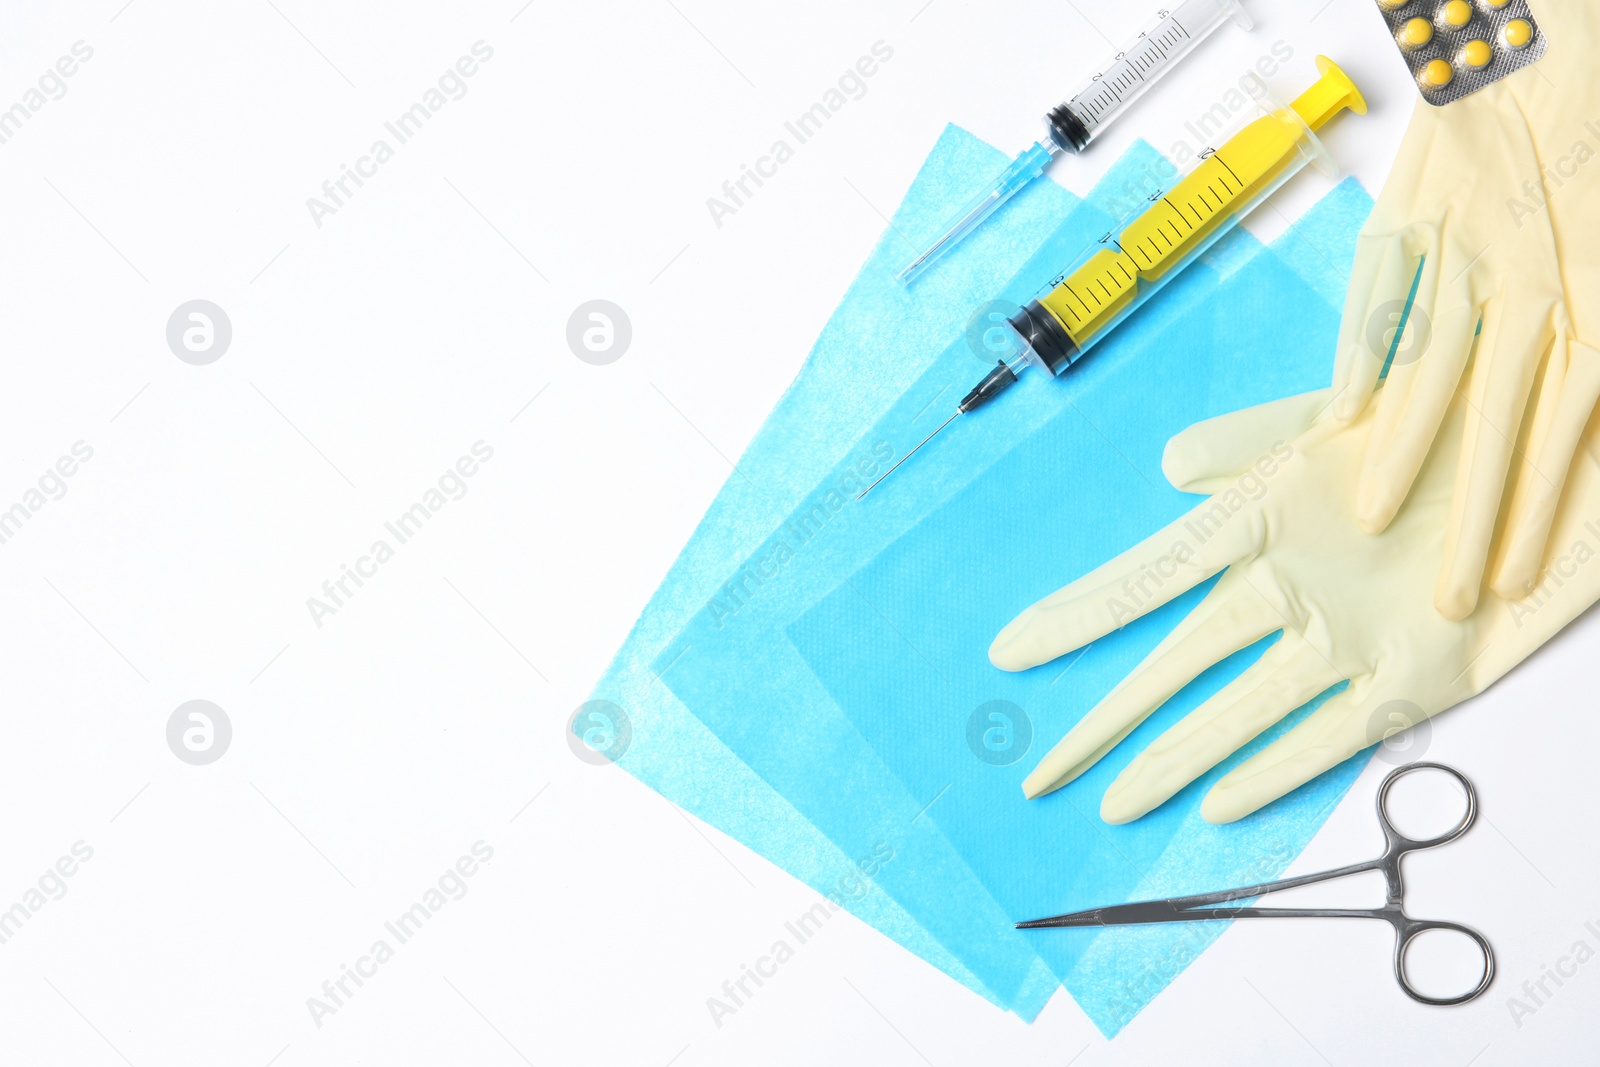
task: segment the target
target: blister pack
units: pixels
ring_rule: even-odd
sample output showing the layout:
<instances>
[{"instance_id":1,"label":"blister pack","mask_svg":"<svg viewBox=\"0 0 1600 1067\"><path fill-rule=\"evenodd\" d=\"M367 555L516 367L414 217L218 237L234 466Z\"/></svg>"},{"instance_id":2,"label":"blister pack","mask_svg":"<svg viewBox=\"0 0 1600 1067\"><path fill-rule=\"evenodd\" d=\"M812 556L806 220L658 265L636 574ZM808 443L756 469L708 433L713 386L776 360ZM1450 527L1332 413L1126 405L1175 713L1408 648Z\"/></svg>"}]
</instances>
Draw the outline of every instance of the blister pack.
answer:
<instances>
[{"instance_id":1,"label":"blister pack","mask_svg":"<svg viewBox=\"0 0 1600 1067\"><path fill-rule=\"evenodd\" d=\"M1375 0L1426 101L1439 107L1469 95L1538 60L1548 44L1525 0Z\"/></svg>"}]
</instances>

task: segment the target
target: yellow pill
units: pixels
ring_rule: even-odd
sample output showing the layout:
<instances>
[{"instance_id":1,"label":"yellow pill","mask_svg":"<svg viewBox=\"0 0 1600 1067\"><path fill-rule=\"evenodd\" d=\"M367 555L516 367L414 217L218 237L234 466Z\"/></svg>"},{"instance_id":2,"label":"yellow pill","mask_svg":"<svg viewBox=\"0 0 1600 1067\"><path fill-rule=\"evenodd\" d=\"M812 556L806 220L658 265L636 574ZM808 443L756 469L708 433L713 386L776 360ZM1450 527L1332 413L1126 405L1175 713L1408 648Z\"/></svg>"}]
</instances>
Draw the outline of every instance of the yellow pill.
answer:
<instances>
[{"instance_id":1,"label":"yellow pill","mask_svg":"<svg viewBox=\"0 0 1600 1067\"><path fill-rule=\"evenodd\" d=\"M1450 63L1442 59L1435 59L1425 66L1419 77L1424 87L1436 89L1446 86L1453 79L1453 69Z\"/></svg>"},{"instance_id":2,"label":"yellow pill","mask_svg":"<svg viewBox=\"0 0 1600 1067\"><path fill-rule=\"evenodd\" d=\"M1483 0L1483 6L1492 10L1497 10L1506 6L1511 0Z\"/></svg>"},{"instance_id":3,"label":"yellow pill","mask_svg":"<svg viewBox=\"0 0 1600 1067\"><path fill-rule=\"evenodd\" d=\"M1527 46L1532 39L1533 31L1531 23L1523 19L1514 19L1507 23L1504 30L1504 39L1510 47L1521 48Z\"/></svg>"},{"instance_id":4,"label":"yellow pill","mask_svg":"<svg viewBox=\"0 0 1600 1067\"><path fill-rule=\"evenodd\" d=\"M1466 0L1449 0L1442 9L1442 18L1446 25L1457 28L1466 25L1472 17L1472 7Z\"/></svg>"},{"instance_id":5,"label":"yellow pill","mask_svg":"<svg viewBox=\"0 0 1600 1067\"><path fill-rule=\"evenodd\" d=\"M1385 11L1392 11L1404 6L1410 1L1408 0L1377 0L1378 6Z\"/></svg>"},{"instance_id":6,"label":"yellow pill","mask_svg":"<svg viewBox=\"0 0 1600 1067\"><path fill-rule=\"evenodd\" d=\"M1405 23L1400 32L1398 39L1402 48L1409 49L1418 49L1428 44L1432 39L1434 32L1433 26L1427 19L1418 17L1411 19Z\"/></svg>"},{"instance_id":7,"label":"yellow pill","mask_svg":"<svg viewBox=\"0 0 1600 1067\"><path fill-rule=\"evenodd\" d=\"M1461 56L1463 62L1468 66L1475 69L1487 66L1492 59L1492 49L1486 41L1480 39L1471 41L1462 49Z\"/></svg>"}]
</instances>

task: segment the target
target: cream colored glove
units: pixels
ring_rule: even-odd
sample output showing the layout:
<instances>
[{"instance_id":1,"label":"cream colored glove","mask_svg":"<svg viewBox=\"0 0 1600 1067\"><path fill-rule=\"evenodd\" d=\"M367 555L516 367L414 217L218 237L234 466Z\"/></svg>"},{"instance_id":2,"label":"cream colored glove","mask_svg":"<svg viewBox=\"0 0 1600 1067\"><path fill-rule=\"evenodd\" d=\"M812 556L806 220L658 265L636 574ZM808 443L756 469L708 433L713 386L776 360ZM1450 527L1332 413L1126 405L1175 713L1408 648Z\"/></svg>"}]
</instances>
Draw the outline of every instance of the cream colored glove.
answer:
<instances>
[{"instance_id":1,"label":"cream colored glove","mask_svg":"<svg viewBox=\"0 0 1600 1067\"><path fill-rule=\"evenodd\" d=\"M1547 54L1536 63L1460 101L1438 108L1419 101L1393 170L1361 235L1342 323L1334 373L1335 415L1347 421L1363 413L1392 347L1394 354L1360 477L1349 493L1364 528L1379 532L1391 523L1410 490L1460 383L1478 329L1476 362L1484 365L1466 395L1468 408L1434 600L1440 612L1453 620L1466 617L1478 600L1513 457L1540 366L1549 364L1534 401L1531 432L1518 464L1517 491L1490 581L1501 596L1520 595L1536 579L1572 452L1600 392L1600 354L1578 339L1596 340L1600 324L1600 281L1593 235L1600 230L1600 167L1589 166L1600 146L1600 77L1588 51L1600 37L1600 7L1591 0L1537 0L1535 13L1550 40ZM1412 291L1414 298L1402 338L1391 347L1392 328Z\"/></svg>"},{"instance_id":2,"label":"cream colored glove","mask_svg":"<svg viewBox=\"0 0 1600 1067\"><path fill-rule=\"evenodd\" d=\"M1198 424L1170 441L1163 463L1169 478L1178 488L1216 492L1207 501L1135 547L1026 610L997 636L988 654L996 666L1013 672L1046 663L1143 615L1226 568L1213 590L1134 672L1085 716L1027 777L1023 791L1031 798L1061 787L1092 766L1178 690L1216 662L1280 629L1283 634L1250 668L1149 745L1117 778L1104 797L1100 813L1110 823L1128 822L1155 808L1293 710L1344 679L1350 683L1292 730L1222 778L1203 800L1202 813L1209 822L1229 822L1251 813L1391 733L1397 708L1418 721L1482 691L1600 597L1600 466L1586 449L1572 465L1565 502L1552 527L1560 561L1536 596L1517 602L1489 594L1465 620L1444 619L1433 607L1429 591L1443 559L1457 463L1475 417L1465 397L1458 396L1445 414L1434 456L1424 466L1404 508L1380 535L1365 534L1349 509L1378 420L1370 409L1347 424L1325 414L1326 392L1295 397Z\"/></svg>"}]
</instances>

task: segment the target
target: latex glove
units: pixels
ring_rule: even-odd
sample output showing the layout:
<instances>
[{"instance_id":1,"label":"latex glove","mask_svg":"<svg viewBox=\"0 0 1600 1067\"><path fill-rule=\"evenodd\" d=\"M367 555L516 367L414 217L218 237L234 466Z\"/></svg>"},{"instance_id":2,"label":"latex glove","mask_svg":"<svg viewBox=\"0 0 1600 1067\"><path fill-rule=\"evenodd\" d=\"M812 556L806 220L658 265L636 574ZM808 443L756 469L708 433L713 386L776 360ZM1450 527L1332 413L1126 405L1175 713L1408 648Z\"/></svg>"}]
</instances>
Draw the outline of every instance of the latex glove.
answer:
<instances>
[{"instance_id":1,"label":"latex glove","mask_svg":"<svg viewBox=\"0 0 1600 1067\"><path fill-rule=\"evenodd\" d=\"M1326 405L1326 394L1307 394L1196 425L1170 441L1162 466L1179 488L1220 488L1216 495L1132 549L1027 609L997 636L988 654L996 667L1021 671L1063 655L1166 603L1226 567L1226 572L1195 610L1046 756L1023 784L1029 798L1057 789L1087 770L1184 685L1218 661L1280 629L1283 635L1250 668L1158 738L1122 772L1105 794L1100 813L1110 823L1128 822L1153 809L1295 709L1342 680L1350 683L1289 732L1222 778L1204 798L1201 814L1211 822L1229 822L1256 810L1388 735L1398 717L1413 724L1483 690L1600 597L1600 467L1586 449L1572 465L1566 502L1553 528L1565 560L1535 598L1511 602L1490 594L1465 620L1448 620L1433 609L1428 592L1444 553L1455 468L1467 430L1469 404L1459 396L1447 413L1433 458L1423 467L1407 506L1379 536L1363 532L1345 502L1358 481L1376 421L1371 410L1348 423L1315 414ZM1279 433L1311 425L1286 445Z\"/></svg>"},{"instance_id":2,"label":"latex glove","mask_svg":"<svg viewBox=\"0 0 1600 1067\"><path fill-rule=\"evenodd\" d=\"M1600 184L1582 168L1600 142L1600 87L1600 76L1586 49L1600 37L1600 12L1591 0L1540 0L1536 13L1551 42L1542 60L1469 97L1440 108L1419 101L1393 170L1361 235L1342 323L1333 379L1336 415L1348 421L1364 412L1389 350L1390 328L1415 285L1414 301L1378 404L1377 423L1351 496L1364 527L1379 532L1392 521L1412 486L1457 389L1480 323L1475 362L1486 365L1468 392L1469 407L1434 600L1440 612L1457 620L1472 610L1479 597L1511 464L1537 373L1549 354L1547 373L1536 399L1533 432L1519 462L1517 504L1511 508L1490 584L1503 596L1519 595L1536 578L1573 447L1600 394L1600 356L1578 339L1596 339L1600 324L1600 279L1592 236L1600 225Z\"/></svg>"}]
</instances>

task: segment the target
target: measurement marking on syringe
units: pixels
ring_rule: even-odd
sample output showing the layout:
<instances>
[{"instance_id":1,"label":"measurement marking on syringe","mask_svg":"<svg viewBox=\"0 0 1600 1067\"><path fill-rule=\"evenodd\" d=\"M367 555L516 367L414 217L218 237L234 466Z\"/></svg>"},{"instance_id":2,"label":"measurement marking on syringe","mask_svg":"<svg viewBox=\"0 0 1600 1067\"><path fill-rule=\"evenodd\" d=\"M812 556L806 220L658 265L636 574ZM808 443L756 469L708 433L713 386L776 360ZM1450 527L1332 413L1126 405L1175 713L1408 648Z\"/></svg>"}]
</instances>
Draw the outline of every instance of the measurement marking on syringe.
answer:
<instances>
[{"instance_id":1,"label":"measurement marking on syringe","mask_svg":"<svg viewBox=\"0 0 1600 1067\"><path fill-rule=\"evenodd\" d=\"M1224 167L1240 188L1243 188L1244 183L1221 156L1213 152L1211 157L1216 159L1218 163Z\"/></svg>"},{"instance_id":2,"label":"measurement marking on syringe","mask_svg":"<svg viewBox=\"0 0 1600 1067\"><path fill-rule=\"evenodd\" d=\"M1180 0L1160 10L1138 35L1125 43L1076 93L1046 115L1048 139L1034 145L1016 159L988 190L974 197L931 246L907 263L895 278L909 285L1027 184L1043 173L1054 156L1082 151L1098 138L1125 110L1190 52L1194 45L1231 20L1243 27L1250 22L1235 0ZM1196 22L1192 32L1183 18Z\"/></svg>"},{"instance_id":3,"label":"measurement marking on syringe","mask_svg":"<svg viewBox=\"0 0 1600 1067\"><path fill-rule=\"evenodd\" d=\"M1178 205L1172 202L1169 198L1164 196L1161 200L1173 209L1179 219L1187 223L1187 219L1183 219L1182 208ZM1182 235L1178 235L1181 242Z\"/></svg>"},{"instance_id":4,"label":"measurement marking on syringe","mask_svg":"<svg viewBox=\"0 0 1600 1067\"><path fill-rule=\"evenodd\" d=\"M1081 305L1081 310L1076 312L1075 316L1080 322L1086 321L1092 311L1089 307L1087 302L1072 286L1067 286L1067 292L1072 297Z\"/></svg>"},{"instance_id":5,"label":"measurement marking on syringe","mask_svg":"<svg viewBox=\"0 0 1600 1067\"><path fill-rule=\"evenodd\" d=\"M1173 20L1170 25L1157 36L1145 38L1148 47L1123 60L1124 70L1103 82L1119 100L1131 86L1127 75L1132 75L1135 82L1142 83L1146 81L1145 73L1156 69L1170 57L1172 49L1191 37L1182 25Z\"/></svg>"},{"instance_id":6,"label":"measurement marking on syringe","mask_svg":"<svg viewBox=\"0 0 1600 1067\"><path fill-rule=\"evenodd\" d=\"M1177 276L1230 234L1238 219L1297 172L1318 145L1311 131L1342 110L1365 111L1365 102L1349 78L1331 60L1319 57L1320 80L1291 104L1246 125L1218 149L1206 148L1190 171L1173 186L1140 198L1136 209L1110 227L1068 268L1007 320L1015 344L1020 344L1028 362L1056 375L1063 374ZM1025 362L1013 359L995 364L934 434L985 404L1017 381ZM1089 140L1074 122L1105 102L1106 85L1083 90L1093 101L1074 98L1050 114L1051 131L1081 149ZM1115 69L1096 77L1120 88L1145 68L1153 49L1138 45L1116 63L1127 61L1125 77ZM995 188L1005 190L1027 166L1034 170L1053 153L1038 144L1020 157ZM1208 0L1216 9L1238 11L1231 0ZM1246 181L1218 151L1240 161ZM923 449L932 434L912 451ZM1315 121L1301 121L1310 112Z\"/></svg>"}]
</instances>

